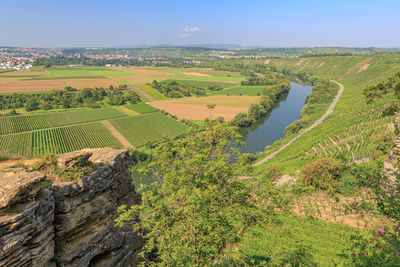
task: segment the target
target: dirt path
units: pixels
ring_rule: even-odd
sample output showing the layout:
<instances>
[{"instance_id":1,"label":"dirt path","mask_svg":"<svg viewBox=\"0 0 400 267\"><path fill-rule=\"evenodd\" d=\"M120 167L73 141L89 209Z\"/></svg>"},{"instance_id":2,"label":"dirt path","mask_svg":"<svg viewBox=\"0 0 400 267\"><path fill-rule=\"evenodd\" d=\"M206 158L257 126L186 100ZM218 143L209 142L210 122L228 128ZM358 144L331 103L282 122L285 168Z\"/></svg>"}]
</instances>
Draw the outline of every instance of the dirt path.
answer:
<instances>
[{"instance_id":1,"label":"dirt path","mask_svg":"<svg viewBox=\"0 0 400 267\"><path fill-rule=\"evenodd\" d=\"M127 148L133 148L133 146L124 136L120 134L118 130L112 126L112 124L107 121L102 121L103 124L122 145Z\"/></svg>"},{"instance_id":2,"label":"dirt path","mask_svg":"<svg viewBox=\"0 0 400 267\"><path fill-rule=\"evenodd\" d=\"M340 89L337 94L335 98L331 104L329 108L324 115L313 124L309 127L304 130L290 141L286 144L281 147L276 151L259 161L254 164L253 165L253 166L257 166L262 164L273 158L279 153L287 147L304 134L311 130L322 123L325 119L328 116L332 113L342 94L344 90L344 86L340 83L336 81L332 80L331 81L339 85Z\"/></svg>"},{"instance_id":3,"label":"dirt path","mask_svg":"<svg viewBox=\"0 0 400 267\"><path fill-rule=\"evenodd\" d=\"M146 99L149 101L154 101L156 100L144 91L144 90L133 84L132 84L129 86L141 95Z\"/></svg>"}]
</instances>

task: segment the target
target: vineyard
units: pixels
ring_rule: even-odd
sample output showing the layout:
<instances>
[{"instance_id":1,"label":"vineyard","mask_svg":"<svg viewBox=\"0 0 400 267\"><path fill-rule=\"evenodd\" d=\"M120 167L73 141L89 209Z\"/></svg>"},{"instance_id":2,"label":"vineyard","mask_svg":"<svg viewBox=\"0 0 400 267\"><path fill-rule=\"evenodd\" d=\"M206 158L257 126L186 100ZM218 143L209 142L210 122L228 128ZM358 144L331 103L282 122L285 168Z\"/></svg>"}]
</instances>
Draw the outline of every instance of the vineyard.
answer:
<instances>
[{"instance_id":1,"label":"vineyard","mask_svg":"<svg viewBox=\"0 0 400 267\"><path fill-rule=\"evenodd\" d=\"M165 116L158 112L153 113L125 118L114 119L109 121L132 145L137 146L141 146L150 141L150 142L159 140L163 138L163 136L174 137L181 134L185 131L186 127L182 124L169 117Z\"/></svg>"},{"instance_id":2,"label":"vineyard","mask_svg":"<svg viewBox=\"0 0 400 267\"><path fill-rule=\"evenodd\" d=\"M42 129L57 127L88 122L121 117L126 116L125 114L112 108L101 108L99 109L89 109L72 111L58 112L52 112L29 115L1 117L0 120L0 135L12 134Z\"/></svg>"},{"instance_id":3,"label":"vineyard","mask_svg":"<svg viewBox=\"0 0 400 267\"><path fill-rule=\"evenodd\" d=\"M320 125L305 134L271 160L258 169L260 173L265 166L274 166L290 173L294 174L311 160L321 156L334 158L346 161L370 161L387 153L384 148L386 141L391 142L395 134L393 125L394 113L387 112L392 105L399 105L394 95L390 95L372 104L367 104L362 92L364 88L378 83L388 78L398 71L400 66L391 57L379 56L352 56L341 59L335 57L304 59L288 59L275 62L274 65L281 68L287 68L293 71L307 71L312 70L320 76L337 80L346 86L344 92L333 113ZM292 134L282 139L277 141L271 146L266 148L266 154L271 153L293 138ZM368 62L368 67L360 68Z\"/></svg>"},{"instance_id":4,"label":"vineyard","mask_svg":"<svg viewBox=\"0 0 400 267\"><path fill-rule=\"evenodd\" d=\"M34 157L49 153L58 154L86 148L111 147L116 148L122 148L122 147L118 140L99 122L83 124L82 125L78 125L35 131L10 135L6 135L0 136L0 158L21 157Z\"/></svg>"}]
</instances>

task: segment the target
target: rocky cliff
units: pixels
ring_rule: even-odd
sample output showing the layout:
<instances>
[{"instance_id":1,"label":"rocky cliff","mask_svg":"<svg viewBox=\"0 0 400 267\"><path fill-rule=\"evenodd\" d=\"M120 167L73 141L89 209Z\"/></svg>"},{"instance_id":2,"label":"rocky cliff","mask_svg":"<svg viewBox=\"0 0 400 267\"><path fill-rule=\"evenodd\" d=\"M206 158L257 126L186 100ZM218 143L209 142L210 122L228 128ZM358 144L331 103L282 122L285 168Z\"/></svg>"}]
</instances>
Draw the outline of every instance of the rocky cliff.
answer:
<instances>
[{"instance_id":1,"label":"rocky cliff","mask_svg":"<svg viewBox=\"0 0 400 267\"><path fill-rule=\"evenodd\" d=\"M141 200L132 184L129 169L130 160L126 151L111 149L88 149L80 151L61 155L57 157L58 169L64 169L72 166L79 161L86 160L94 166L90 173L78 179L65 178L45 171L28 171L24 168L16 166L9 168L2 168L0 175L0 266L136 266L137 254L144 241L139 236L128 228L114 228L114 220L117 215L116 209L123 204L131 205Z\"/></svg>"}]
</instances>

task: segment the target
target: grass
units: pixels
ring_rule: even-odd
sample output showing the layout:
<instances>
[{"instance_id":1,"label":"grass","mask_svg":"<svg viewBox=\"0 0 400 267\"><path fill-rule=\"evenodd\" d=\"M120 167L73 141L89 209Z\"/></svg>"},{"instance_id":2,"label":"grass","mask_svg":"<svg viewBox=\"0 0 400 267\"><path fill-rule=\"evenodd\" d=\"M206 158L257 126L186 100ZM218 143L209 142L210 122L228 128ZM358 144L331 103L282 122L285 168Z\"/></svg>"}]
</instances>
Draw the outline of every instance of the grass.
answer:
<instances>
[{"instance_id":1,"label":"grass","mask_svg":"<svg viewBox=\"0 0 400 267\"><path fill-rule=\"evenodd\" d=\"M210 92L209 95L251 95L255 96L258 95L262 95L263 91L263 89L267 87L268 86L239 86L231 88L225 90L213 92Z\"/></svg>"},{"instance_id":2,"label":"grass","mask_svg":"<svg viewBox=\"0 0 400 267\"><path fill-rule=\"evenodd\" d=\"M109 121L132 145L138 147L143 145L148 142L152 142L162 140L163 136L174 137L181 134L186 130L186 126L158 112L147 114L127 118L115 119Z\"/></svg>"},{"instance_id":3,"label":"grass","mask_svg":"<svg viewBox=\"0 0 400 267\"><path fill-rule=\"evenodd\" d=\"M235 86L234 84L230 83L217 82L201 81L183 80L174 80L177 82L184 84L201 87L206 88L210 86L221 86L222 88L226 88L230 87Z\"/></svg>"},{"instance_id":4,"label":"grass","mask_svg":"<svg viewBox=\"0 0 400 267\"><path fill-rule=\"evenodd\" d=\"M151 106L144 103L140 103L138 104L130 104L126 105L126 108L130 109L138 113L143 114L150 113L158 111L159 110Z\"/></svg>"},{"instance_id":5,"label":"grass","mask_svg":"<svg viewBox=\"0 0 400 267\"><path fill-rule=\"evenodd\" d=\"M163 100L168 99L167 97L162 94L156 89L146 84L138 84L136 85L152 97L157 100Z\"/></svg>"},{"instance_id":6,"label":"grass","mask_svg":"<svg viewBox=\"0 0 400 267\"><path fill-rule=\"evenodd\" d=\"M351 235L360 231L352 227L344 225L314 221L310 219L289 214L280 213L271 223L261 226L253 226L245 232L243 240L236 248L242 256L251 266L303 266L302 263L306 266L336 266L335 263L345 266L349 264L343 257L339 255L342 251L348 249Z\"/></svg>"}]
</instances>

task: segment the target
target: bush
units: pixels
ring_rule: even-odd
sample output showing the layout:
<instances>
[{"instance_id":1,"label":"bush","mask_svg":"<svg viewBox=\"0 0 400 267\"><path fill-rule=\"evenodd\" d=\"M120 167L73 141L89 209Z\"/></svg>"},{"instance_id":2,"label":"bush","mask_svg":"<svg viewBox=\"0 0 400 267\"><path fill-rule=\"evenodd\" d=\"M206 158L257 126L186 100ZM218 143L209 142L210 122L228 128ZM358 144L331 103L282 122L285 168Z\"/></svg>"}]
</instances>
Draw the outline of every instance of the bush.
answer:
<instances>
[{"instance_id":1,"label":"bush","mask_svg":"<svg viewBox=\"0 0 400 267\"><path fill-rule=\"evenodd\" d=\"M242 112L237 114L236 115L232 121L231 120L231 124L235 126L240 127L242 128L251 126L252 122L252 120L248 118L247 114Z\"/></svg>"},{"instance_id":2,"label":"bush","mask_svg":"<svg viewBox=\"0 0 400 267\"><path fill-rule=\"evenodd\" d=\"M318 189L326 190L328 193L333 194L337 189L339 184L338 180L342 169L339 163L330 158L320 158L313 161L304 166L301 177L303 183L307 186L311 185Z\"/></svg>"}]
</instances>

